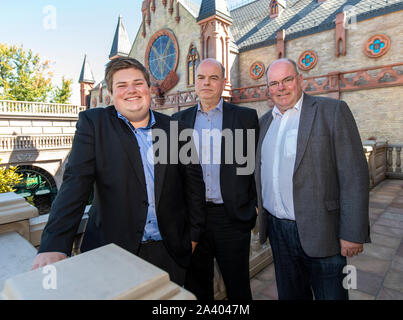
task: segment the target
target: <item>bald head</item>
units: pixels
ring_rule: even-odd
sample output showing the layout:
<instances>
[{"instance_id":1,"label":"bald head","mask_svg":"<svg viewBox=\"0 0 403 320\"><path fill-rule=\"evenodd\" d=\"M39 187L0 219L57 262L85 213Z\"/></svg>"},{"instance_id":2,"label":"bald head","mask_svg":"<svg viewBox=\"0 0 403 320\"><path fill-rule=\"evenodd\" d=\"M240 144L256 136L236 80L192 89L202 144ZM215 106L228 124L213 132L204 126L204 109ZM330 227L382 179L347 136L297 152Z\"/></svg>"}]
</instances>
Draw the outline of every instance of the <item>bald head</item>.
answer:
<instances>
[{"instance_id":1,"label":"bald head","mask_svg":"<svg viewBox=\"0 0 403 320\"><path fill-rule=\"evenodd\" d=\"M225 77L225 70L221 63L214 59L204 59L198 66L196 72L195 91L199 98L202 109L207 112L212 109L216 107L220 100L224 89L226 80Z\"/></svg>"},{"instance_id":2,"label":"bald head","mask_svg":"<svg viewBox=\"0 0 403 320\"><path fill-rule=\"evenodd\" d=\"M269 90L270 97L279 110L283 113L287 111L288 109L293 108L301 97L302 93L302 89L303 79L302 75L298 73L298 69L294 61L287 59L278 59L270 65L267 71L267 83Z\"/></svg>"},{"instance_id":3,"label":"bald head","mask_svg":"<svg viewBox=\"0 0 403 320\"><path fill-rule=\"evenodd\" d=\"M225 69L223 65L218 61L215 59L211 58L207 58L203 60L202 60L199 64L196 70L196 75L197 73L197 71L202 64L215 64L220 67L222 74L223 79L225 76Z\"/></svg>"},{"instance_id":4,"label":"bald head","mask_svg":"<svg viewBox=\"0 0 403 320\"><path fill-rule=\"evenodd\" d=\"M266 72L266 78L267 78L270 72L270 71L276 64L281 63L286 63L291 64L296 74L300 74L299 73L298 67L295 61L287 58L281 58L283 59L278 59L271 63L267 69Z\"/></svg>"}]
</instances>

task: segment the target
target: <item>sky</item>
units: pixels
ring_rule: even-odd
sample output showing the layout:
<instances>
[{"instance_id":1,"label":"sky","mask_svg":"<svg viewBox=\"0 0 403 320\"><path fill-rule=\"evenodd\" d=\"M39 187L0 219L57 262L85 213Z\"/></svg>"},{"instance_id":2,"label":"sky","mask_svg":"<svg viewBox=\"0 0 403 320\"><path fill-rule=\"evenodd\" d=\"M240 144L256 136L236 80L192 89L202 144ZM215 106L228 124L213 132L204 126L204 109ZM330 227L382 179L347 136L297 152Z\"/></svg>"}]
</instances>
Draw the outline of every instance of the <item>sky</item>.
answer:
<instances>
[{"instance_id":1,"label":"sky","mask_svg":"<svg viewBox=\"0 0 403 320\"><path fill-rule=\"evenodd\" d=\"M141 23L141 8L142 0L24 0L2 0L0 10L0 43L12 45L21 45L27 50L31 49L35 53L39 54L41 61L50 60L50 70L53 74L53 85L60 85L62 77L73 80L72 90L73 94L70 102L74 104L80 104L80 87L78 81L85 53L87 55L96 83L102 81L104 74L104 68L108 60L118 20L120 14L123 18L123 23L129 35L129 40L133 43ZM229 6L239 3L245 2L245 0L227 0ZM201 0L192 0L200 4Z\"/></svg>"}]
</instances>

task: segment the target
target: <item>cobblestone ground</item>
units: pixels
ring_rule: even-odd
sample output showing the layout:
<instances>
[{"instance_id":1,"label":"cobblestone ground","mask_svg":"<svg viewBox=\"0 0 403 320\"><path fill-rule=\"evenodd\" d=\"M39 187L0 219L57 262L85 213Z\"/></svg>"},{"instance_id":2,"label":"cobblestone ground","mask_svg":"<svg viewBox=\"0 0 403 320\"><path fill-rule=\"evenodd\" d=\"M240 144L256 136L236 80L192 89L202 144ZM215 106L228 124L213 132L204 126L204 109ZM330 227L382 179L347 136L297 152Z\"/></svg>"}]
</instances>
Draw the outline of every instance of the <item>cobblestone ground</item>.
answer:
<instances>
[{"instance_id":1,"label":"cobblestone ground","mask_svg":"<svg viewBox=\"0 0 403 320\"><path fill-rule=\"evenodd\" d=\"M403 180L385 180L370 191L370 198L369 213L371 229L371 238L372 242L364 245L364 252L353 258L348 258L348 264L356 267L357 275L357 289L349 291L350 300L403 300ZM253 298L257 300L278 300L276 285L274 265L270 264L253 278L251 282Z\"/></svg>"}]
</instances>

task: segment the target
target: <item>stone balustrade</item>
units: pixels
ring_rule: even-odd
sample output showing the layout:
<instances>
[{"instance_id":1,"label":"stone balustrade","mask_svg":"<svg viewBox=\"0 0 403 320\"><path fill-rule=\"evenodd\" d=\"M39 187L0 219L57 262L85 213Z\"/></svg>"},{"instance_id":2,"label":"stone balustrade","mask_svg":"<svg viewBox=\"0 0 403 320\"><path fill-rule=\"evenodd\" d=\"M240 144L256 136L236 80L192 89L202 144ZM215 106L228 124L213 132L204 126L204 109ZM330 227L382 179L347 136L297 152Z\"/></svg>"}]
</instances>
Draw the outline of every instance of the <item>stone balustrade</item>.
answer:
<instances>
[{"instance_id":1,"label":"stone balustrade","mask_svg":"<svg viewBox=\"0 0 403 320\"><path fill-rule=\"evenodd\" d=\"M369 171L370 184L370 188L372 188L385 179L386 175L386 158L387 142L385 141L367 140L363 142L363 143L367 158Z\"/></svg>"},{"instance_id":2,"label":"stone balustrade","mask_svg":"<svg viewBox=\"0 0 403 320\"><path fill-rule=\"evenodd\" d=\"M58 104L35 102L9 101L10 100L0 100L0 114L3 118L5 116L10 116L14 117L19 116L26 116L46 118L47 117L68 117L77 118L79 112L86 110L85 106L72 105L68 104Z\"/></svg>"},{"instance_id":3,"label":"stone balustrade","mask_svg":"<svg viewBox=\"0 0 403 320\"><path fill-rule=\"evenodd\" d=\"M173 108L174 112L179 111L181 107L187 107L192 106L198 103L198 98L194 90L188 91L178 91L175 93L169 94L164 96L163 98L153 97L152 104L152 108L156 110L161 109L166 109Z\"/></svg>"},{"instance_id":4,"label":"stone balustrade","mask_svg":"<svg viewBox=\"0 0 403 320\"><path fill-rule=\"evenodd\" d=\"M71 148L74 136L73 134L64 134L60 135L36 135L26 136L4 135L0 135L0 152L4 151L33 150L59 149Z\"/></svg>"},{"instance_id":5,"label":"stone balustrade","mask_svg":"<svg viewBox=\"0 0 403 320\"><path fill-rule=\"evenodd\" d=\"M403 144L388 144L387 149L387 164L386 175L389 177L394 178L398 178L403 179L403 174L401 166L401 152L403 145Z\"/></svg>"},{"instance_id":6,"label":"stone balustrade","mask_svg":"<svg viewBox=\"0 0 403 320\"><path fill-rule=\"evenodd\" d=\"M369 170L370 182L370 188L374 187L379 183L386 178L390 178L403 179L403 173L401 167L401 151L403 144L390 144L386 141L380 140L367 140L363 142L364 148L367 158Z\"/></svg>"}]
</instances>

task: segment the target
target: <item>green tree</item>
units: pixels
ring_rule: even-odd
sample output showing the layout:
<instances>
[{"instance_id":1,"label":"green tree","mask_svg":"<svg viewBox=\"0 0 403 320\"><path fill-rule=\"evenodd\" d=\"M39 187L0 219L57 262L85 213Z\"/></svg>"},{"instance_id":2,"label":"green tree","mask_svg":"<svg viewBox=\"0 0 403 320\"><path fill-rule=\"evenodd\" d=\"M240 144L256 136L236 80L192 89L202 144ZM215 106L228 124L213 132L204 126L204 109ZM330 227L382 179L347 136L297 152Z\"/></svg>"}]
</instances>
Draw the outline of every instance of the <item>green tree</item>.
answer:
<instances>
[{"instance_id":1,"label":"green tree","mask_svg":"<svg viewBox=\"0 0 403 320\"><path fill-rule=\"evenodd\" d=\"M60 103L67 103L71 95L71 80L63 80L61 88L52 86L52 73L50 72L49 61L42 62L38 54L34 54L31 50L26 51L23 46L9 45L0 43L0 99L6 100L42 102L47 102L51 99Z\"/></svg>"},{"instance_id":2,"label":"green tree","mask_svg":"<svg viewBox=\"0 0 403 320\"><path fill-rule=\"evenodd\" d=\"M53 90L51 102L53 103L57 103L64 104L68 103L70 98L72 95L72 91L71 87L72 83L72 79L65 79L63 76L62 80L62 84L61 87L57 86L55 86L54 90Z\"/></svg>"}]
</instances>

